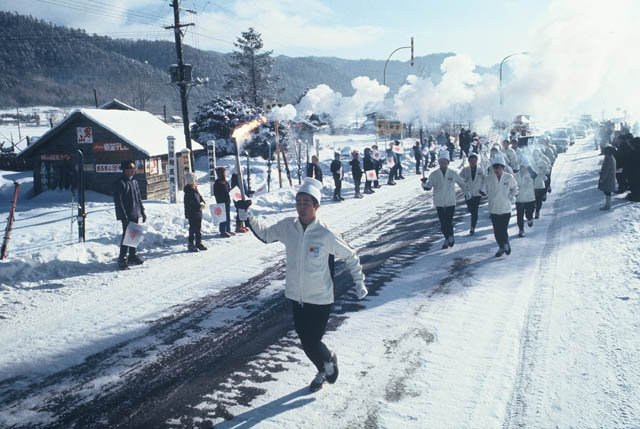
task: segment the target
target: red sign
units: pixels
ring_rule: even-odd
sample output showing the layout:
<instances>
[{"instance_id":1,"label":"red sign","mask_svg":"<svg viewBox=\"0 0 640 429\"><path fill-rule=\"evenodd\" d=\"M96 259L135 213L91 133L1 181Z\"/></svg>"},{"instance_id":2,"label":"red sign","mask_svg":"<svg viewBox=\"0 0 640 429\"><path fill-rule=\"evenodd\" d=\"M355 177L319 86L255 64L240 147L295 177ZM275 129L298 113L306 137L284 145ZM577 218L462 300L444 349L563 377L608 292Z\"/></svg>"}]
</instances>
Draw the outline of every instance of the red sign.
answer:
<instances>
[{"instance_id":1,"label":"red sign","mask_svg":"<svg viewBox=\"0 0 640 429\"><path fill-rule=\"evenodd\" d=\"M122 151L129 151L129 148L121 143L95 143L91 146L94 152L101 152Z\"/></svg>"},{"instance_id":2,"label":"red sign","mask_svg":"<svg viewBox=\"0 0 640 429\"><path fill-rule=\"evenodd\" d=\"M42 154L40 157L41 160L46 161L60 161L72 159L70 154Z\"/></svg>"}]
</instances>

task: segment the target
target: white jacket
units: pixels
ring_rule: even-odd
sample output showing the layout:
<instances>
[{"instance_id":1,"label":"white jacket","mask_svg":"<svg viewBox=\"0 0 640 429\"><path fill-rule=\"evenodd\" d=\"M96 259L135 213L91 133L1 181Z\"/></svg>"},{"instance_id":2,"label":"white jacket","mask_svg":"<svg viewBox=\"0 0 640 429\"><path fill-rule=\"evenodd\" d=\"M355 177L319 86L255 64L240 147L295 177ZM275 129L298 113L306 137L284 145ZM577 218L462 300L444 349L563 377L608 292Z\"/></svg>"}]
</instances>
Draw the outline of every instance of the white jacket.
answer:
<instances>
[{"instance_id":1,"label":"white jacket","mask_svg":"<svg viewBox=\"0 0 640 429\"><path fill-rule=\"evenodd\" d=\"M467 186L459 174L450 168L447 169L444 175L441 169L438 168L430 174L425 186L429 188L433 188L433 203L435 207L439 207L456 206L455 182L466 194L467 190Z\"/></svg>"},{"instance_id":2,"label":"white jacket","mask_svg":"<svg viewBox=\"0 0 640 429\"><path fill-rule=\"evenodd\" d=\"M507 160L508 165L514 170L520 169L519 168L519 160L516 151L510 147L503 151Z\"/></svg>"},{"instance_id":3,"label":"white jacket","mask_svg":"<svg viewBox=\"0 0 640 429\"><path fill-rule=\"evenodd\" d=\"M521 168L518 173L515 174L516 181L519 189L519 191L516 197L516 202L523 203L535 201L534 183L534 179L526 168Z\"/></svg>"},{"instance_id":4,"label":"white jacket","mask_svg":"<svg viewBox=\"0 0 640 429\"><path fill-rule=\"evenodd\" d=\"M290 299L302 303L307 303L321 305L331 304L334 300L333 285L329 265L329 256L334 255L344 261L351 274L357 290L364 288L364 282L365 278L356 251L345 242L339 233L332 230L322 221L316 218L304 231L298 217L288 217L268 227L255 217L250 215L248 221L252 230L257 237L266 243L281 241L286 247L286 273L285 296Z\"/></svg>"},{"instance_id":5,"label":"white jacket","mask_svg":"<svg viewBox=\"0 0 640 429\"><path fill-rule=\"evenodd\" d=\"M466 166L468 167L463 168L460 174L461 178L464 180L467 187L467 192L471 193L471 197L480 196L480 191L484 190L484 185L485 177L484 179L483 169L479 166L476 167L476 172L475 177L472 181L472 177L471 166Z\"/></svg>"},{"instance_id":6,"label":"white jacket","mask_svg":"<svg viewBox=\"0 0 640 429\"><path fill-rule=\"evenodd\" d=\"M549 169L550 165L545 161L545 160L542 156L533 159L532 167L537 174L537 176L534 181L534 189L541 189L546 187L544 182L547 174L549 173Z\"/></svg>"},{"instance_id":7,"label":"white jacket","mask_svg":"<svg viewBox=\"0 0 640 429\"><path fill-rule=\"evenodd\" d=\"M485 184L485 192L487 193L489 213L493 214L504 214L511 213L512 207L512 200L518 193L518 186L514 175L504 171L499 180L494 172L493 172L487 176Z\"/></svg>"}]
</instances>

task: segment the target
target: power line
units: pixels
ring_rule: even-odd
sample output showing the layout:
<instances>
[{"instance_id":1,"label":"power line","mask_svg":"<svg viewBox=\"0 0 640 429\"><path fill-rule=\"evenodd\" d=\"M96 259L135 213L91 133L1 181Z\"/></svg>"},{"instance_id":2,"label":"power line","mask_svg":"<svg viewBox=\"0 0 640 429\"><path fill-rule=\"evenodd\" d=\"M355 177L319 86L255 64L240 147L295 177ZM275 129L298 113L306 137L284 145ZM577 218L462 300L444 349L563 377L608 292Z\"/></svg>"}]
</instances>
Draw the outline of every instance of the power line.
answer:
<instances>
[{"instance_id":1,"label":"power line","mask_svg":"<svg viewBox=\"0 0 640 429\"><path fill-rule=\"evenodd\" d=\"M60 7L84 12L115 19L125 19L131 22L144 25L156 26L161 24L156 22L154 17L133 13L118 12L117 10L112 10L89 3L79 3L73 0L38 0L38 1Z\"/></svg>"}]
</instances>

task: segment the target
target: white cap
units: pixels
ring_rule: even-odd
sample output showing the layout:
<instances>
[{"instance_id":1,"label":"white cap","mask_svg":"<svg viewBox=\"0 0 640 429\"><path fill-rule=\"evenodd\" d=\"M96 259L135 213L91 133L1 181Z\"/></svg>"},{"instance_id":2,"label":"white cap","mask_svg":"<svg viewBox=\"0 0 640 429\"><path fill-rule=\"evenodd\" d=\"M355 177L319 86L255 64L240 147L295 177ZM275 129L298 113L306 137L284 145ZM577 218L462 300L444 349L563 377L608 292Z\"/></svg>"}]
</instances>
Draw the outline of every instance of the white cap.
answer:
<instances>
[{"instance_id":1,"label":"white cap","mask_svg":"<svg viewBox=\"0 0 640 429\"><path fill-rule=\"evenodd\" d=\"M314 197L318 203L321 201L321 197L322 183L316 179L309 177L305 177L302 184L298 189L298 193L305 193L310 195Z\"/></svg>"},{"instance_id":2,"label":"white cap","mask_svg":"<svg viewBox=\"0 0 640 429\"><path fill-rule=\"evenodd\" d=\"M450 161L449 155L449 151L447 150L441 150L439 154L439 156L438 160L445 159L449 161Z\"/></svg>"},{"instance_id":3,"label":"white cap","mask_svg":"<svg viewBox=\"0 0 640 429\"><path fill-rule=\"evenodd\" d=\"M186 173L184 177L185 177L185 181L186 185L193 185L197 183L197 178L195 174L191 173Z\"/></svg>"},{"instance_id":4,"label":"white cap","mask_svg":"<svg viewBox=\"0 0 640 429\"><path fill-rule=\"evenodd\" d=\"M504 155L502 153L498 153L493 157L492 164L493 165L500 165L505 166L507 165L505 159Z\"/></svg>"}]
</instances>

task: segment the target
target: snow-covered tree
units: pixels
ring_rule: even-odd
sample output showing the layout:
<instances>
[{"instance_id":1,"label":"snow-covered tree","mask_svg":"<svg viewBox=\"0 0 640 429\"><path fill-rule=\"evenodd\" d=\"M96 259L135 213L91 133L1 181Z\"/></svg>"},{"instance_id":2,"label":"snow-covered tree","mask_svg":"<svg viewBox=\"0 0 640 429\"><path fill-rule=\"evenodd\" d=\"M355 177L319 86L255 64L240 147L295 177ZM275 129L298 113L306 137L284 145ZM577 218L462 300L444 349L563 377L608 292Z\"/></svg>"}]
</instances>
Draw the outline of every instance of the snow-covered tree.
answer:
<instances>
[{"instance_id":1,"label":"snow-covered tree","mask_svg":"<svg viewBox=\"0 0 640 429\"><path fill-rule=\"evenodd\" d=\"M243 124L259 118L265 115L264 110L260 107L252 106L241 101L228 97L216 97L211 101L200 106L195 116L195 122L192 128L192 137L206 147L206 141L212 139L216 141L216 152L219 157L235 153L235 148L231 139L232 134L235 129ZM272 154L275 154L275 131L273 122L267 122L254 131L249 140L244 144L244 149L249 151L250 156L259 156L268 157L269 149L268 143L271 147ZM279 128L280 141L285 147L290 133L288 124L280 121Z\"/></svg>"},{"instance_id":2,"label":"snow-covered tree","mask_svg":"<svg viewBox=\"0 0 640 429\"><path fill-rule=\"evenodd\" d=\"M242 33L234 44L237 49L231 54L232 60L231 66L232 72L225 75L226 79L225 89L231 92L232 96L240 99L254 106L263 106L264 101L274 101L277 94L275 84L280 77L271 75L274 61L271 55L273 51L263 51L264 45L260 34L251 27L247 31Z\"/></svg>"}]
</instances>

